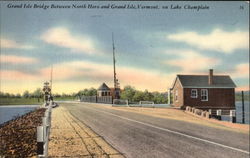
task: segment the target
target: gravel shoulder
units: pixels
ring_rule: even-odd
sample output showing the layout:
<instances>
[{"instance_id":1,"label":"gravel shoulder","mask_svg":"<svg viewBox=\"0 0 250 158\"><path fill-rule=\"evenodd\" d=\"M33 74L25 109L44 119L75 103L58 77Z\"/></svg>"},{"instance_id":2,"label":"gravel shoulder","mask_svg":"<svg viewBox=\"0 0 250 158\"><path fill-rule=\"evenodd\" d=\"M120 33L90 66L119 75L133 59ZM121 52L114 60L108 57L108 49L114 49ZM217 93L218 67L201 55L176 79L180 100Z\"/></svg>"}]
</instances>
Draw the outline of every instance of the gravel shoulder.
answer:
<instances>
[{"instance_id":1,"label":"gravel shoulder","mask_svg":"<svg viewBox=\"0 0 250 158\"><path fill-rule=\"evenodd\" d=\"M102 137L98 135L87 126L77 119L70 114L68 110L63 107L59 106L58 108L53 109L52 114L52 123L50 136L49 143L49 157L85 157L116 158L120 158L125 157L105 141Z\"/></svg>"}]
</instances>

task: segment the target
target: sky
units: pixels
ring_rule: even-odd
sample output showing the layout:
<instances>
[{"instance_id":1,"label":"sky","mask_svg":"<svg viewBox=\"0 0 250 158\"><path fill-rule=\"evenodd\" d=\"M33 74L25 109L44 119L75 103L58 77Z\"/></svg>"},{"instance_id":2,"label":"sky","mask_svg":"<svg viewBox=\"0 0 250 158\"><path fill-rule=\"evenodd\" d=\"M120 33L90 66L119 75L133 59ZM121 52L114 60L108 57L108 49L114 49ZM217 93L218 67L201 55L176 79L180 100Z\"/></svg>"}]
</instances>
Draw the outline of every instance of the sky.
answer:
<instances>
[{"instance_id":1,"label":"sky","mask_svg":"<svg viewBox=\"0 0 250 158\"><path fill-rule=\"evenodd\" d=\"M208 69L214 69L214 75L230 75L237 86L237 90L249 90L249 3L243 2L148 2L139 2L97 1L93 2L73 1L54 2L50 1L40 2L16 2L0 1L0 15L1 77L0 91L12 93L22 93L26 90L33 91L37 88L42 88L44 82L50 80L51 68L53 64L53 93L73 93L85 88L98 88L104 81L109 87L113 87L112 32L114 36L114 45L115 43L117 77L122 87L130 85L140 90L144 90L164 92L170 88L177 74L208 74ZM136 9L124 9L112 8L127 5L141 6ZM83 5L102 6L110 6L105 9L99 8L83 8ZM186 9L184 8L201 5L209 9ZM70 6L71 8L51 8L51 5ZM49 6L49 8L34 8L35 4ZM142 6L155 6L159 9L146 9ZM22 5L22 8L12 8L16 5ZM32 8L23 8L29 4ZM72 5L78 6L81 8L72 8Z\"/></svg>"}]
</instances>

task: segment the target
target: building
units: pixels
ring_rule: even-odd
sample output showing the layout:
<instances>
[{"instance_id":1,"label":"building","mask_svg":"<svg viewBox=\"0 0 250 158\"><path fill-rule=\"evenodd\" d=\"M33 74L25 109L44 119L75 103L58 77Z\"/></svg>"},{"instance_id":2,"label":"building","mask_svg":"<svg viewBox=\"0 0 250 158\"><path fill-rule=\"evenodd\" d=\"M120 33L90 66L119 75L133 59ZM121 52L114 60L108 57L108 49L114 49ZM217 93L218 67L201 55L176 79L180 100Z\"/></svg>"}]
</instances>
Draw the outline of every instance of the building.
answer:
<instances>
[{"instance_id":1,"label":"building","mask_svg":"<svg viewBox=\"0 0 250 158\"><path fill-rule=\"evenodd\" d=\"M119 87L116 91L115 88L109 88L105 83L101 83L103 84L97 89L97 95L98 97L107 96L112 96L113 100L115 98L115 94L116 92L116 96L120 97L120 93L121 91Z\"/></svg>"},{"instance_id":2,"label":"building","mask_svg":"<svg viewBox=\"0 0 250 158\"><path fill-rule=\"evenodd\" d=\"M105 96L111 96L111 90L104 82L97 90L97 95L98 97Z\"/></svg>"},{"instance_id":3,"label":"building","mask_svg":"<svg viewBox=\"0 0 250 158\"><path fill-rule=\"evenodd\" d=\"M213 75L213 71L211 68L208 75L178 75L175 79L169 94L173 95L172 96L171 102L174 106L184 108L187 106L189 106L205 110L210 109L235 109L235 91L236 85L229 76Z\"/></svg>"}]
</instances>

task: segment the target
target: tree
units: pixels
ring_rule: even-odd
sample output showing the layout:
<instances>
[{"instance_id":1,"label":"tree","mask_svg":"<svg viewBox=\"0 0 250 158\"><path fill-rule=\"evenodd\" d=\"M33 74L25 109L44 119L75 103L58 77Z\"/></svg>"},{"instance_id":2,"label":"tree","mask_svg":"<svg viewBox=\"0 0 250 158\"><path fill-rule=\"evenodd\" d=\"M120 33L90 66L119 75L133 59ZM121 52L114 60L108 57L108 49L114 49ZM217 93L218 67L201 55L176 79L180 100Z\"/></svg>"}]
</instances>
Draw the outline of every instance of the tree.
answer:
<instances>
[{"instance_id":1,"label":"tree","mask_svg":"<svg viewBox=\"0 0 250 158\"><path fill-rule=\"evenodd\" d=\"M152 93L154 97L153 99L154 103L159 104L166 104L167 102L167 96L168 98L167 93L164 93L154 92Z\"/></svg>"},{"instance_id":2,"label":"tree","mask_svg":"<svg viewBox=\"0 0 250 158\"><path fill-rule=\"evenodd\" d=\"M136 91L134 96L133 97L133 101L137 102L145 100L144 99L144 93L140 91Z\"/></svg>"},{"instance_id":3,"label":"tree","mask_svg":"<svg viewBox=\"0 0 250 158\"><path fill-rule=\"evenodd\" d=\"M145 101L152 101L154 97L152 94L153 93L148 92L148 90L145 90L143 94L144 94L143 99Z\"/></svg>"},{"instance_id":4,"label":"tree","mask_svg":"<svg viewBox=\"0 0 250 158\"><path fill-rule=\"evenodd\" d=\"M0 97L5 97L4 92L1 92L0 90Z\"/></svg>"},{"instance_id":5,"label":"tree","mask_svg":"<svg viewBox=\"0 0 250 158\"><path fill-rule=\"evenodd\" d=\"M96 89L92 87L93 88L88 89L87 96L93 96L97 95L97 90Z\"/></svg>"},{"instance_id":6,"label":"tree","mask_svg":"<svg viewBox=\"0 0 250 158\"><path fill-rule=\"evenodd\" d=\"M28 90L26 90L25 92L24 90L23 97L25 98L29 98L30 96L30 94Z\"/></svg>"},{"instance_id":7,"label":"tree","mask_svg":"<svg viewBox=\"0 0 250 158\"><path fill-rule=\"evenodd\" d=\"M134 98L133 100L135 93L136 95L136 91L135 88L129 85L125 86L123 91L121 93L121 98L124 99L128 99L130 101L134 101Z\"/></svg>"},{"instance_id":8,"label":"tree","mask_svg":"<svg viewBox=\"0 0 250 158\"><path fill-rule=\"evenodd\" d=\"M43 93L41 89L42 88L37 88L32 94L32 96L38 99L38 102L40 102L40 98L41 98Z\"/></svg>"},{"instance_id":9,"label":"tree","mask_svg":"<svg viewBox=\"0 0 250 158\"><path fill-rule=\"evenodd\" d=\"M92 88L88 89L81 90L76 94L79 96L83 96L81 95L86 96L93 96L97 95L97 90L95 88Z\"/></svg>"},{"instance_id":10,"label":"tree","mask_svg":"<svg viewBox=\"0 0 250 158\"><path fill-rule=\"evenodd\" d=\"M16 98L21 98L21 94L19 93L17 93L16 96Z\"/></svg>"}]
</instances>

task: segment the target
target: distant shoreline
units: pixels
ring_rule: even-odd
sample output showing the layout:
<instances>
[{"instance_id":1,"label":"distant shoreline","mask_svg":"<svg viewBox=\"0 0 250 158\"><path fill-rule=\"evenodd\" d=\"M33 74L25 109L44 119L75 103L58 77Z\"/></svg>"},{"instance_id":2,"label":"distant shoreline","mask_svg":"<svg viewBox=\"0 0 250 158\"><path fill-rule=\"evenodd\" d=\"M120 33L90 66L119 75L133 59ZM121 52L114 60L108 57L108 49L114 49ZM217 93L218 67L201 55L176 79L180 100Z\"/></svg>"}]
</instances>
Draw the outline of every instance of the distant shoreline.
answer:
<instances>
[{"instance_id":1,"label":"distant shoreline","mask_svg":"<svg viewBox=\"0 0 250 158\"><path fill-rule=\"evenodd\" d=\"M0 104L0 107L37 107L41 106L38 104L32 104L28 105L30 104L19 105L15 104L3 105Z\"/></svg>"}]
</instances>

